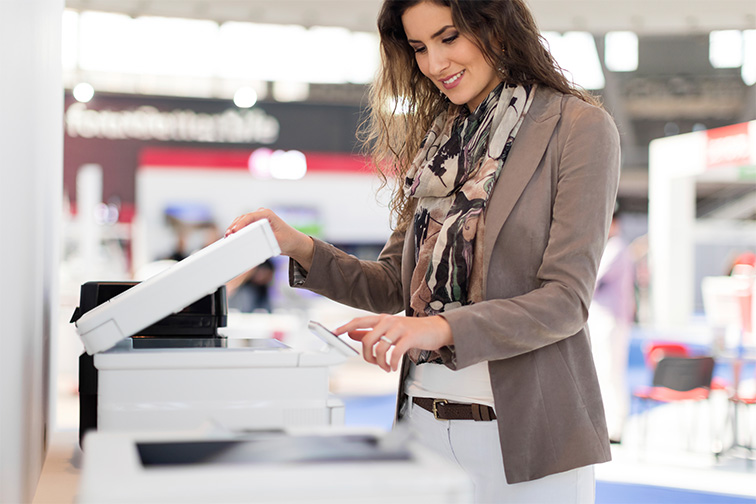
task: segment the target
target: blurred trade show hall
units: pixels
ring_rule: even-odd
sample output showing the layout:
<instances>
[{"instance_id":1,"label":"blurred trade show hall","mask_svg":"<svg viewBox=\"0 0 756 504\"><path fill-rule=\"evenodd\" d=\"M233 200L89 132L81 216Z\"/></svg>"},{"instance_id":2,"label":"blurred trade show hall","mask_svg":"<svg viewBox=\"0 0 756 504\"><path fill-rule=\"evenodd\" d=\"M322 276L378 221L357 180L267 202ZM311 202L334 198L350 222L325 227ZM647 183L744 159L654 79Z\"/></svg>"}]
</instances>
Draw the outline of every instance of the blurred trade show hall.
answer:
<instances>
[{"instance_id":1,"label":"blurred trade show hall","mask_svg":"<svg viewBox=\"0 0 756 504\"><path fill-rule=\"evenodd\" d=\"M223 359L183 359L177 338L148 363L88 356L74 324L90 302L97 305L184 260L216 243L236 216L265 206L298 229L364 259L376 259L390 234L390 190L370 168L357 135L367 115L369 89L380 63L376 20L382 0L3 0L0 4L0 94L0 173L0 286L6 323L0 360L0 504L96 502L107 484L144 481L123 462L92 463L98 451L115 453L119 433L139 424L159 393L159 372L188 368L173 381L189 404L203 390L202 406L227 413L222 422L189 428L191 413L179 406L160 420L166 439L153 432L136 444L146 466L145 444L176 440L179 433L219 437L221 427L244 431L294 425L303 417L312 425L391 440L399 373L385 373L333 342L327 347L307 326L310 319L334 329L362 312L289 286L289 260L271 252L226 284L207 284L213 290L190 307L165 308L172 321L144 338L125 338L131 351L192 326L193 335L212 335L197 355L212 355L207 346L223 346ZM604 260L623 258L623 286L610 286L610 276L600 277L589 321L610 427L613 461L596 467L596 503L756 503L756 164L756 3L752 0L574 0L570 2L528 0L546 44L569 80L599 97L621 132L622 164L614 227ZM232 394L258 388L272 421L264 424L243 423L249 403ZM622 327L599 306L602 289L619 289L628 302ZM85 456L79 446L79 430L86 418L113 434ZM396 464L407 454L395 447L379 454ZM252 366L251 374L224 373L234 367ZM617 335L612 341L599 339L607 330ZM351 473L345 470L341 483L346 490Z\"/></svg>"}]
</instances>

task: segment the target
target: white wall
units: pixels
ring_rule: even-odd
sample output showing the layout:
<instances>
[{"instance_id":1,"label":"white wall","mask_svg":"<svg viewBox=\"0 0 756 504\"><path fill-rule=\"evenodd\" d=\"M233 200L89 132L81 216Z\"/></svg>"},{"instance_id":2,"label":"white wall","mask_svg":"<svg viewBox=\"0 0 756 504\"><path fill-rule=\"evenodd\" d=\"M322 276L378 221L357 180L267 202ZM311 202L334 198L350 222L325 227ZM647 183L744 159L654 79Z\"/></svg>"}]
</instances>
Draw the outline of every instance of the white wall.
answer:
<instances>
[{"instance_id":1,"label":"white wall","mask_svg":"<svg viewBox=\"0 0 756 504\"><path fill-rule=\"evenodd\" d=\"M63 0L1 0L0 6L0 168L0 314L3 321L0 332L0 503L31 502L46 453L50 401L51 349L57 318L57 275L59 226L62 186L63 100L60 47Z\"/></svg>"},{"instance_id":2,"label":"white wall","mask_svg":"<svg viewBox=\"0 0 756 504\"><path fill-rule=\"evenodd\" d=\"M134 238L133 259L135 268L171 252L175 242L175 238L164 217L165 208L170 204L187 203L203 204L211 211L221 233L239 215L259 208L306 207L316 210L324 230L321 238L333 243L368 244L383 244L391 234L387 190L376 192L379 186L377 177L367 174L337 173L308 173L303 179L295 181L275 180L260 180L241 170L162 169L150 167L138 169L136 183L136 204L138 211L138 223Z\"/></svg>"}]
</instances>

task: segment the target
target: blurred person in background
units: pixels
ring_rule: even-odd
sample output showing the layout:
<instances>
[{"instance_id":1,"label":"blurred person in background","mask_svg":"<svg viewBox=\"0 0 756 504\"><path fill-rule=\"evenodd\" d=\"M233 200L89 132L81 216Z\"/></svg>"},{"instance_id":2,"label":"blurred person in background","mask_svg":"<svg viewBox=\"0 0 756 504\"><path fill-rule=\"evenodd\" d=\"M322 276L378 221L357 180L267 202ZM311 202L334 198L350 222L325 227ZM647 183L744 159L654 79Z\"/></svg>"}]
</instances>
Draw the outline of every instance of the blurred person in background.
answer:
<instances>
[{"instance_id":1,"label":"blurred person in background","mask_svg":"<svg viewBox=\"0 0 756 504\"><path fill-rule=\"evenodd\" d=\"M635 267L631 251L621 233L620 214L617 210L613 217L609 232L609 238L599 265L596 287L590 307L588 320L592 349L606 413L610 441L617 444L621 441L624 423L629 411L630 396L627 387L628 360L631 328L635 318L636 307L635 296Z\"/></svg>"},{"instance_id":2,"label":"blurred person in background","mask_svg":"<svg viewBox=\"0 0 756 504\"><path fill-rule=\"evenodd\" d=\"M273 281L275 272L273 262L269 259L259 265L233 279L226 284L226 289L229 309L244 313L263 312L271 313L272 309L270 294L270 286Z\"/></svg>"},{"instance_id":3,"label":"blurred person in background","mask_svg":"<svg viewBox=\"0 0 756 504\"><path fill-rule=\"evenodd\" d=\"M176 240L174 248L170 254L162 259L181 261L193 253L216 241L220 236L220 232L213 218L209 208L202 204L193 203L171 204L165 210L166 221L174 233Z\"/></svg>"},{"instance_id":4,"label":"blurred person in background","mask_svg":"<svg viewBox=\"0 0 756 504\"><path fill-rule=\"evenodd\" d=\"M363 261L295 230L267 208L237 217L225 233L230 234L259 219L268 219L284 255L290 256L290 283L378 315L357 318L334 330L362 342L364 359L387 371L401 369L396 418L423 444L461 466L473 480L476 502L594 502L594 464L611 460L604 411L586 329L588 311L616 197L619 173L619 138L614 122L591 96L567 82L545 45L524 0L474 1L385 1L378 18L383 63L372 88L371 118L364 137L380 175L396 183L392 205L396 228L376 261Z\"/></svg>"}]
</instances>

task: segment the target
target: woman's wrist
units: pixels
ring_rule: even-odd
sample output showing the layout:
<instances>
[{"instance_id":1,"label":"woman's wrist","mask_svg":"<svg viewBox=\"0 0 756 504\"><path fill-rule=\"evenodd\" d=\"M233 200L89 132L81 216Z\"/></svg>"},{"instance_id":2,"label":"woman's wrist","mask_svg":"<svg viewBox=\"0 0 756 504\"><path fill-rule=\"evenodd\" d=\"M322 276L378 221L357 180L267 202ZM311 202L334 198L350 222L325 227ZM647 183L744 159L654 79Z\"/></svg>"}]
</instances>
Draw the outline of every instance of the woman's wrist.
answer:
<instances>
[{"instance_id":1,"label":"woman's wrist","mask_svg":"<svg viewBox=\"0 0 756 504\"><path fill-rule=\"evenodd\" d=\"M305 271L309 271L311 267L314 254L314 242L311 237L301 232L301 234L298 245L292 253L288 254L290 258L296 261Z\"/></svg>"},{"instance_id":2,"label":"woman's wrist","mask_svg":"<svg viewBox=\"0 0 756 504\"><path fill-rule=\"evenodd\" d=\"M443 343L441 346L449 346L454 344L453 335L450 323L441 315L435 315L435 323L437 327L437 331L440 336Z\"/></svg>"}]
</instances>

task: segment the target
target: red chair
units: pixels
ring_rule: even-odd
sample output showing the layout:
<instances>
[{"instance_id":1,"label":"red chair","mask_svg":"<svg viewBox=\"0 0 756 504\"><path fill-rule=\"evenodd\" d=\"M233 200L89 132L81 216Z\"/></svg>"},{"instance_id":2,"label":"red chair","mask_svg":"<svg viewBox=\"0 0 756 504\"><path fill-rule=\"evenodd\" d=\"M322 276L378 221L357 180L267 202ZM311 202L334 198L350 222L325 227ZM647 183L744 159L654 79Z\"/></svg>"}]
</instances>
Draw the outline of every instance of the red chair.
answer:
<instances>
[{"instance_id":1,"label":"red chair","mask_svg":"<svg viewBox=\"0 0 756 504\"><path fill-rule=\"evenodd\" d=\"M651 403L672 403L685 401L698 402L709 398L711 387L714 365L714 358L708 357L663 357L655 364L652 383L651 387L640 387L633 392L633 397L647 407L641 412L645 414L642 436L645 442L648 418L647 412Z\"/></svg>"},{"instance_id":2,"label":"red chair","mask_svg":"<svg viewBox=\"0 0 756 504\"><path fill-rule=\"evenodd\" d=\"M708 398L711 386L714 364L714 359L710 357L665 357L660 359L655 368L651 387L639 387L632 395L643 400L649 400L663 403L686 400L698 401Z\"/></svg>"},{"instance_id":3,"label":"red chair","mask_svg":"<svg viewBox=\"0 0 756 504\"><path fill-rule=\"evenodd\" d=\"M644 360L648 368L653 372L658 362L665 357L690 357L692 354L689 347L683 343L671 342L649 342L644 349ZM722 390L730 393L731 386L728 381L720 377L713 377L710 386L711 390Z\"/></svg>"},{"instance_id":4,"label":"red chair","mask_svg":"<svg viewBox=\"0 0 756 504\"><path fill-rule=\"evenodd\" d=\"M690 351L688 346L681 343L653 342L647 344L644 353L644 357L647 367L653 371L660 360L665 357L690 357Z\"/></svg>"}]
</instances>

